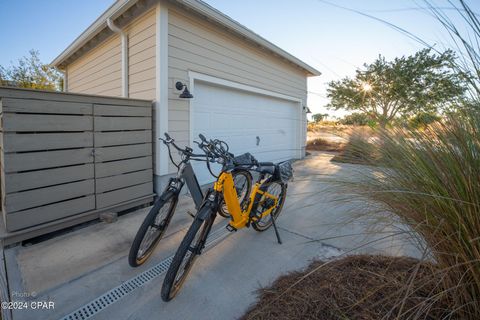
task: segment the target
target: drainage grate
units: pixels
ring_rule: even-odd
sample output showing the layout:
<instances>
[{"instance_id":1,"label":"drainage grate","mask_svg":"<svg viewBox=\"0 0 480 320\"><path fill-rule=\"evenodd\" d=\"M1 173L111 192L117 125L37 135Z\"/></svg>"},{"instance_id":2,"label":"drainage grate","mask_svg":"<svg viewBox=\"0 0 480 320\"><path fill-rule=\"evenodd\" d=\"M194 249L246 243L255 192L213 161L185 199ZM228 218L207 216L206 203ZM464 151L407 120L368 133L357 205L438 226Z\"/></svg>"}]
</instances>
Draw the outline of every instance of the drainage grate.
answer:
<instances>
[{"instance_id":1,"label":"drainage grate","mask_svg":"<svg viewBox=\"0 0 480 320\"><path fill-rule=\"evenodd\" d=\"M102 310L126 296L136 289L142 286L166 272L174 256L172 255L149 269L126 281L102 295L76 310L60 319L61 320L84 320L89 319ZM205 248L206 251L218 243L231 233L227 232L222 226L209 235Z\"/></svg>"}]
</instances>

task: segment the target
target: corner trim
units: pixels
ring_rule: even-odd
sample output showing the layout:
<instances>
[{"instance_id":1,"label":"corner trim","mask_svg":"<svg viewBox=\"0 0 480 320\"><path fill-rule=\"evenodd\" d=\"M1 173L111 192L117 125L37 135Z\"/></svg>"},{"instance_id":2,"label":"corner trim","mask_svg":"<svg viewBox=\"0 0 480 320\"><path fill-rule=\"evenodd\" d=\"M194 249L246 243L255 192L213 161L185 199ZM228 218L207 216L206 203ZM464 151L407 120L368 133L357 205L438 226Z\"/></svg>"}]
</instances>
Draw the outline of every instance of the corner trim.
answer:
<instances>
[{"instance_id":1,"label":"corner trim","mask_svg":"<svg viewBox=\"0 0 480 320\"><path fill-rule=\"evenodd\" d=\"M156 6L156 88L155 111L155 140L154 145L156 146L155 151L156 158L155 167L155 175L163 175L168 174L169 160L167 147L162 143L160 143L158 139L164 132L168 132L168 60L168 8L160 1Z\"/></svg>"}]
</instances>

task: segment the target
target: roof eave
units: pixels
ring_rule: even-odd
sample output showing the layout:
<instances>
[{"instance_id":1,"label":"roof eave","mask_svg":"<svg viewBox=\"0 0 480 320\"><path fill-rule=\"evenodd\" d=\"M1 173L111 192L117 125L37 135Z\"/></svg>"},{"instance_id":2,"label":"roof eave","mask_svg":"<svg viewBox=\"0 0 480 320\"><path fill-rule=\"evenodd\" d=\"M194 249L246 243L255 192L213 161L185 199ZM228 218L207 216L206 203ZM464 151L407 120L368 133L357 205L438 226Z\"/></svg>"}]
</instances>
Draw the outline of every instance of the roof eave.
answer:
<instances>
[{"instance_id":1,"label":"roof eave","mask_svg":"<svg viewBox=\"0 0 480 320\"><path fill-rule=\"evenodd\" d=\"M244 26L202 1L194 0L172 0L175 2L183 5L197 12L230 29L234 32L246 38L275 53L279 56L289 61L307 72L307 76L320 76L321 72L307 64L270 42ZM107 26L105 21L109 18L114 19L121 15L139 0L118 0L111 6L91 25L65 49L62 53L51 62L51 66L60 67L67 59Z\"/></svg>"},{"instance_id":2,"label":"roof eave","mask_svg":"<svg viewBox=\"0 0 480 320\"><path fill-rule=\"evenodd\" d=\"M81 34L59 55L50 63L50 65L58 67L67 59L86 44L97 34L102 30L107 27L106 19L112 18L113 20L119 16L125 11L137 2L139 0L118 0L113 4L99 17Z\"/></svg>"},{"instance_id":3,"label":"roof eave","mask_svg":"<svg viewBox=\"0 0 480 320\"><path fill-rule=\"evenodd\" d=\"M178 3L180 3L188 7L197 12L206 16L220 24L225 26L244 37L245 37L257 43L284 58L292 62L306 71L312 76L317 76L321 75L321 72L314 68L270 42L246 27L204 2L196 0L174 0Z\"/></svg>"}]
</instances>

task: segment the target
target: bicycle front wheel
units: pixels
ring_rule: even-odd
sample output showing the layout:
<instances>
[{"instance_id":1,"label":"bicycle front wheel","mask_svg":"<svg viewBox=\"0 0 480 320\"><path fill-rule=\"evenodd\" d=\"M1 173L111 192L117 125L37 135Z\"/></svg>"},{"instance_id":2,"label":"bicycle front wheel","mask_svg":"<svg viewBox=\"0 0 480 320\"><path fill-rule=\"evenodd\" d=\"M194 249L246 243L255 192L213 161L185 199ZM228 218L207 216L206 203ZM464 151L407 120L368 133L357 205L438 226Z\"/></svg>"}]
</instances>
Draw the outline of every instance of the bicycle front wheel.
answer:
<instances>
[{"instance_id":1,"label":"bicycle front wheel","mask_svg":"<svg viewBox=\"0 0 480 320\"><path fill-rule=\"evenodd\" d=\"M270 178L261 186L261 190L277 198L277 203L269 215L265 216L260 219L256 221L252 222L252 226L255 230L260 232L268 229L272 224L272 219L277 219L277 218L281 211L286 197L287 185L280 181L276 180L275 181ZM262 212L272 207L274 203L272 199L262 195L258 202L257 211L257 215L261 215Z\"/></svg>"},{"instance_id":2,"label":"bicycle front wheel","mask_svg":"<svg viewBox=\"0 0 480 320\"><path fill-rule=\"evenodd\" d=\"M173 259L167 272L162 286L161 293L162 300L167 302L174 298L181 288L187 277L197 257L201 252L205 246L205 242L214 220L214 214L211 208L207 207L202 207L196 216L198 217L204 214L203 210L207 210L212 211L207 214L207 218L204 220L197 218L195 219L187 232L175 254Z\"/></svg>"},{"instance_id":3,"label":"bicycle front wheel","mask_svg":"<svg viewBox=\"0 0 480 320\"><path fill-rule=\"evenodd\" d=\"M151 255L163 236L167 228L174 213L178 199L178 195L172 191L168 191L157 200L140 227L131 246L128 259L130 266L137 267L143 264Z\"/></svg>"}]
</instances>

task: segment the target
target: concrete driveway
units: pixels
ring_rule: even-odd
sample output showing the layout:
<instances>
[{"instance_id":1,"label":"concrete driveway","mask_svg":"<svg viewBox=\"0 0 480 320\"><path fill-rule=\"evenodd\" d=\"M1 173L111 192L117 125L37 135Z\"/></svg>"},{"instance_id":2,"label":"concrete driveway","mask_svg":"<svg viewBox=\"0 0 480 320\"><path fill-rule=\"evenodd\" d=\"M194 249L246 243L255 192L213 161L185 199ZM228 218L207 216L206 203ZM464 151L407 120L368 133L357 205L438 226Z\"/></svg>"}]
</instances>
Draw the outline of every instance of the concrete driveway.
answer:
<instances>
[{"instance_id":1,"label":"concrete driveway","mask_svg":"<svg viewBox=\"0 0 480 320\"><path fill-rule=\"evenodd\" d=\"M364 166L330 163L331 154L315 153L295 163L295 180L289 184L288 195L283 212L278 221L283 243L277 245L273 229L260 234L252 229L245 229L224 237L226 221L219 217L215 229L222 240L211 246L198 260L181 292L172 302L164 303L159 296L163 279L162 266L174 252L191 221L186 211L193 210L190 199L183 197L167 235L151 259L144 266L134 269L128 266L127 257L130 244L148 208L120 217L118 221L110 224L100 223L30 246L18 246L5 250L6 262L12 300L30 303L39 301L54 302L54 308L43 310L14 310L13 319L59 319L67 315L72 319L234 319L241 316L255 300L257 289L269 284L281 274L304 267L313 259L326 259L344 254L361 252L419 256L404 236L396 236L399 226L385 226L372 230L372 220L354 218L369 208L362 199L349 199L342 187L333 181L355 179L370 172Z\"/></svg>"}]
</instances>

